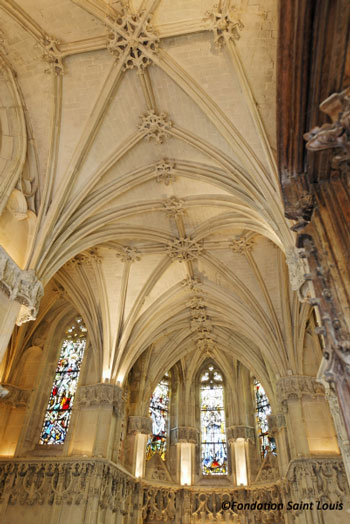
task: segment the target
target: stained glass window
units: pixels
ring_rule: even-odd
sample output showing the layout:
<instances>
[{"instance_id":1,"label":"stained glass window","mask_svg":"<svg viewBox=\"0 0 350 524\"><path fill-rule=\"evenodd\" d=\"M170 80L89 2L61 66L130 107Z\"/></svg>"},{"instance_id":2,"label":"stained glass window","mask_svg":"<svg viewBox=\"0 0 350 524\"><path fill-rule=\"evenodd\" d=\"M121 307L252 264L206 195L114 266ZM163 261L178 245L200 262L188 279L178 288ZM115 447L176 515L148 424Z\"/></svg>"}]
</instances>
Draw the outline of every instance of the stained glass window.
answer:
<instances>
[{"instance_id":1,"label":"stained glass window","mask_svg":"<svg viewBox=\"0 0 350 524\"><path fill-rule=\"evenodd\" d=\"M168 425L169 412L170 390L169 381L170 383L170 376L167 372L155 389L150 400L149 413L152 419L152 434L147 442L146 453L146 459L149 460L157 452L164 461L165 459L167 447Z\"/></svg>"},{"instance_id":2,"label":"stained glass window","mask_svg":"<svg viewBox=\"0 0 350 524\"><path fill-rule=\"evenodd\" d=\"M63 444L65 440L69 424L82 361L86 343L86 338L87 330L81 318L77 318L73 324L66 330L64 340L62 344L53 384L45 416L39 443L41 444Z\"/></svg>"},{"instance_id":3,"label":"stained glass window","mask_svg":"<svg viewBox=\"0 0 350 524\"><path fill-rule=\"evenodd\" d=\"M269 451L276 454L276 444L275 440L269 433L268 421L267 417L271 414L271 409L269 401L264 389L258 380L254 380L254 386L256 402L256 418L257 424L260 443L260 452L263 459Z\"/></svg>"},{"instance_id":4,"label":"stained glass window","mask_svg":"<svg viewBox=\"0 0 350 524\"><path fill-rule=\"evenodd\" d=\"M224 404L224 391L223 378L220 372L214 368L213 364L209 364L208 368L202 373L200 380L201 432L201 466L203 475L220 475L227 474L227 457L226 434Z\"/></svg>"}]
</instances>

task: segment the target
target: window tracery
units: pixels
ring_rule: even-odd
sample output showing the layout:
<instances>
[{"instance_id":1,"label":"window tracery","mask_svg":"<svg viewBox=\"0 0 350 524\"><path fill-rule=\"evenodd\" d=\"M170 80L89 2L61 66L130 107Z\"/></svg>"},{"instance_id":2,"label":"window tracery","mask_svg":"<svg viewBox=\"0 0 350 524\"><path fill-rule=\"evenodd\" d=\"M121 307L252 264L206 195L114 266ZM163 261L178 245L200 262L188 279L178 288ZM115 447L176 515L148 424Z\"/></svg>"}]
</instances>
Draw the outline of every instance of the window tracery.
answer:
<instances>
[{"instance_id":1,"label":"window tracery","mask_svg":"<svg viewBox=\"0 0 350 524\"><path fill-rule=\"evenodd\" d=\"M223 378L220 372L210 363L200 376L200 412L201 434L201 468L203 475L220 475L227 474L227 452L224 401L224 389Z\"/></svg>"},{"instance_id":2,"label":"window tracery","mask_svg":"<svg viewBox=\"0 0 350 524\"><path fill-rule=\"evenodd\" d=\"M269 433L268 421L268 417L271 413L271 409L269 401L264 389L259 381L258 382L255 378L254 383L254 388L256 403L256 419L260 444L260 452L263 459L267 454L269 452L276 454L276 444L275 440Z\"/></svg>"},{"instance_id":3,"label":"window tracery","mask_svg":"<svg viewBox=\"0 0 350 524\"><path fill-rule=\"evenodd\" d=\"M146 448L146 460L148 460L157 452L164 461L166 457L168 432L169 418L170 386L170 374L166 373L153 392L150 400L149 413L152 419L152 434L148 440Z\"/></svg>"},{"instance_id":4,"label":"window tracery","mask_svg":"<svg viewBox=\"0 0 350 524\"><path fill-rule=\"evenodd\" d=\"M51 392L47 408L45 415L39 442L41 444L63 444L66 437L70 421L73 404L78 382L83 357L86 345L87 330L81 318L79 316L66 331L64 340L62 344Z\"/></svg>"}]
</instances>

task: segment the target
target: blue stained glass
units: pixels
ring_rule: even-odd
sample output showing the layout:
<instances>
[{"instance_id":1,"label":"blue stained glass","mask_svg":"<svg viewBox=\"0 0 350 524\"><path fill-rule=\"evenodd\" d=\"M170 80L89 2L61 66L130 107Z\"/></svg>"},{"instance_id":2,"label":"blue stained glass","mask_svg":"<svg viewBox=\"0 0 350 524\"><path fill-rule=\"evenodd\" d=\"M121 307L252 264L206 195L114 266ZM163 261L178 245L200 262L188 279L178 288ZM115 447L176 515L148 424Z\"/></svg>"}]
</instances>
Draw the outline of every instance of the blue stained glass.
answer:
<instances>
[{"instance_id":1,"label":"blue stained glass","mask_svg":"<svg viewBox=\"0 0 350 524\"><path fill-rule=\"evenodd\" d=\"M269 434L268 419L267 417L271 414L271 409L269 401L264 389L260 383L255 379L254 384L256 403L256 418L257 424L260 443L260 450L262 458L266 456L268 452L273 452L271 453L276 454L276 443L274 438Z\"/></svg>"},{"instance_id":2,"label":"blue stained glass","mask_svg":"<svg viewBox=\"0 0 350 524\"><path fill-rule=\"evenodd\" d=\"M200 380L201 384L200 388L201 412L201 462L203 475L219 475L227 474L227 457L226 434L224 404L224 391L222 375L215 369L213 365L209 365L208 369L203 372Z\"/></svg>"},{"instance_id":3,"label":"blue stained glass","mask_svg":"<svg viewBox=\"0 0 350 524\"><path fill-rule=\"evenodd\" d=\"M167 373L154 390L150 400L149 413L152 419L152 435L147 442L146 453L146 459L149 460L154 454L158 453L163 460L165 460L167 446L168 424L170 392L169 391L169 374Z\"/></svg>"},{"instance_id":4,"label":"blue stained glass","mask_svg":"<svg viewBox=\"0 0 350 524\"><path fill-rule=\"evenodd\" d=\"M72 408L77 387L81 365L86 344L86 329L81 318L78 318L73 325L68 328L65 333L65 338L62 345L51 392L45 416L40 439L40 444L63 444L65 440L70 420Z\"/></svg>"}]
</instances>

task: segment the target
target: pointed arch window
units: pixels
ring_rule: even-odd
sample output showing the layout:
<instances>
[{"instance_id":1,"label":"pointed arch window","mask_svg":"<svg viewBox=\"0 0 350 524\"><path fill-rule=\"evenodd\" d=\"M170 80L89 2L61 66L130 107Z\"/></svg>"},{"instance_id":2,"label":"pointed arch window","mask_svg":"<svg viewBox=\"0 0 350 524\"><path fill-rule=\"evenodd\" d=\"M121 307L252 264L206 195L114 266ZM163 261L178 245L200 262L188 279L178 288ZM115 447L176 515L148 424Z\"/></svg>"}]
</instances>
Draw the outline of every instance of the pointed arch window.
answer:
<instances>
[{"instance_id":1,"label":"pointed arch window","mask_svg":"<svg viewBox=\"0 0 350 524\"><path fill-rule=\"evenodd\" d=\"M201 433L201 467L203 475L222 475L227 474L227 452L224 401L224 386L222 374L210 363L200 376L200 411Z\"/></svg>"},{"instance_id":2,"label":"pointed arch window","mask_svg":"<svg viewBox=\"0 0 350 524\"><path fill-rule=\"evenodd\" d=\"M146 448L146 460L148 460L157 452L164 461L166 457L169 420L170 385L170 373L167 372L154 390L150 400L149 411L150 416L152 419L152 434L148 440Z\"/></svg>"},{"instance_id":3,"label":"pointed arch window","mask_svg":"<svg viewBox=\"0 0 350 524\"><path fill-rule=\"evenodd\" d=\"M83 357L86 345L87 330L81 318L79 316L65 332L65 337L62 344L51 392L42 428L40 439L40 444L50 445L55 444L63 444L67 434L75 395L76 391Z\"/></svg>"},{"instance_id":4,"label":"pointed arch window","mask_svg":"<svg viewBox=\"0 0 350 524\"><path fill-rule=\"evenodd\" d=\"M269 401L264 389L260 382L255 379L254 382L254 387L256 403L256 419L260 444L260 452L263 459L267 454L269 452L276 454L276 444L275 440L269 433L268 421L268 417L271 413L271 409Z\"/></svg>"}]
</instances>

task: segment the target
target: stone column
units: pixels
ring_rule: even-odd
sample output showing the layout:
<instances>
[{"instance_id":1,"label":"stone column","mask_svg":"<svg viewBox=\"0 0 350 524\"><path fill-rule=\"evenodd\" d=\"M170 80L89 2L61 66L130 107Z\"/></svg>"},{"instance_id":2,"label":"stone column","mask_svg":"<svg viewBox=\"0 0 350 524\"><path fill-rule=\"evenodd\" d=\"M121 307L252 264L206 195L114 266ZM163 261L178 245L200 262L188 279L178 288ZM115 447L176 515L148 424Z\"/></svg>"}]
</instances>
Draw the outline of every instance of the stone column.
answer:
<instances>
[{"instance_id":1,"label":"stone column","mask_svg":"<svg viewBox=\"0 0 350 524\"><path fill-rule=\"evenodd\" d=\"M308 457L313 450L320 453L327 450L315 449L322 441L320 430L325 430L328 415L326 403L324 401L324 389L322 385L317 382L315 378L307 376L288 375L279 379L276 384L277 390L277 397L279 401L281 411L285 416L288 437L292 459L300 457Z\"/></svg>"},{"instance_id":2,"label":"stone column","mask_svg":"<svg viewBox=\"0 0 350 524\"><path fill-rule=\"evenodd\" d=\"M77 418L71 435L68 434L69 440L69 449L71 453L78 453L91 454L97 457L103 457L111 460L115 441L119 442L121 429L121 422L124 411L124 407L123 390L119 386L106 383L99 383L99 384L79 386L73 409L76 413Z\"/></svg>"},{"instance_id":3,"label":"stone column","mask_svg":"<svg viewBox=\"0 0 350 524\"><path fill-rule=\"evenodd\" d=\"M33 270L21 270L4 249L0 245L0 363L1 363L16 321L18 325L35 319L38 311L40 301L43 295L43 287L41 283L37 278Z\"/></svg>"},{"instance_id":4,"label":"stone column","mask_svg":"<svg viewBox=\"0 0 350 524\"><path fill-rule=\"evenodd\" d=\"M235 485L246 485L251 483L253 479L252 476L252 465L256 463L255 444L255 432L254 428L249 426L235 425L227 428L227 438L230 445L231 459L233 475Z\"/></svg>"},{"instance_id":5,"label":"stone column","mask_svg":"<svg viewBox=\"0 0 350 524\"><path fill-rule=\"evenodd\" d=\"M199 431L195 428L188 426L179 426L171 430L171 442L176 445L178 458L178 477L181 485L191 485L193 482L195 458L195 447L198 443L199 437Z\"/></svg>"},{"instance_id":6,"label":"stone column","mask_svg":"<svg viewBox=\"0 0 350 524\"><path fill-rule=\"evenodd\" d=\"M133 473L136 476L140 478L144 477L145 469L145 457L147 438L152 432L152 421L150 417L136 416L129 416L128 423L128 432L127 445L128 443L127 456L129 461L127 465Z\"/></svg>"},{"instance_id":7,"label":"stone column","mask_svg":"<svg viewBox=\"0 0 350 524\"><path fill-rule=\"evenodd\" d=\"M0 429L0 456L13 456L15 453L23 423L27 407L30 399L31 389L24 389L11 385L5 384L6 395L0 398L0 418L1 422Z\"/></svg>"},{"instance_id":8,"label":"stone column","mask_svg":"<svg viewBox=\"0 0 350 524\"><path fill-rule=\"evenodd\" d=\"M286 474L288 466L290 460L290 456L288 444L288 437L287 432L286 421L285 417L283 413L277 413L279 414L269 416L268 421L269 431L272 437L276 439L277 455L279 470L282 477Z\"/></svg>"}]
</instances>

